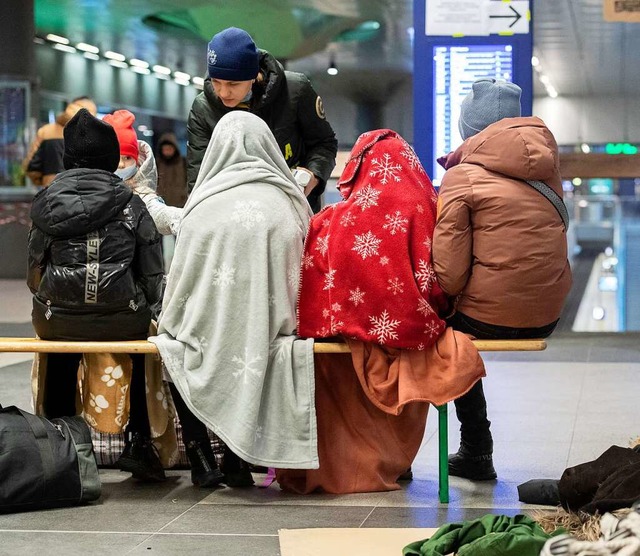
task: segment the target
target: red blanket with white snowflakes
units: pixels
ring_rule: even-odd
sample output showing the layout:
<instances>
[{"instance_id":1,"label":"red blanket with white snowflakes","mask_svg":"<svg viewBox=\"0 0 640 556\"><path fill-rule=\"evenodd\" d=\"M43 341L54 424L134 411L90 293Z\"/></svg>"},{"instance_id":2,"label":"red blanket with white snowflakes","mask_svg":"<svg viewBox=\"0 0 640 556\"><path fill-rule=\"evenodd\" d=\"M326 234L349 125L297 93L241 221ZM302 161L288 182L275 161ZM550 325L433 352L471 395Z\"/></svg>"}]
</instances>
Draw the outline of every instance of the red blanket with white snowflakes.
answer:
<instances>
[{"instance_id":1,"label":"red blanket with white snowflakes","mask_svg":"<svg viewBox=\"0 0 640 556\"><path fill-rule=\"evenodd\" d=\"M328 206L312 219L305 243L298 308L298 334L304 337L328 337L338 335L398 348L426 349L434 344L446 327L439 315L446 307L448 301L437 283L431 260L431 245L436 219L436 193L427 175L410 145L392 130L384 129L365 133L357 141L337 186L345 201Z\"/></svg>"}]
</instances>

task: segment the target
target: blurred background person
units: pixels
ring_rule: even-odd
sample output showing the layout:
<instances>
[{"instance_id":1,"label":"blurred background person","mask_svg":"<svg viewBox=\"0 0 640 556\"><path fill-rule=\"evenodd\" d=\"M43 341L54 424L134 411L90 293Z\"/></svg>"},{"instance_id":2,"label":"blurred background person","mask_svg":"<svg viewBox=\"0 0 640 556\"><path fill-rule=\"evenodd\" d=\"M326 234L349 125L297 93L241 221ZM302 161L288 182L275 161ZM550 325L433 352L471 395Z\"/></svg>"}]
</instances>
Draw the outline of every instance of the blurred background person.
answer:
<instances>
[{"instance_id":1,"label":"blurred background person","mask_svg":"<svg viewBox=\"0 0 640 556\"><path fill-rule=\"evenodd\" d=\"M158 179L157 194L162 197L166 204L170 206L183 207L188 196L187 183L186 158L181 155L177 139L174 133L170 132L165 132L160 136L157 149L156 162L158 173Z\"/></svg>"},{"instance_id":2,"label":"blurred background person","mask_svg":"<svg viewBox=\"0 0 640 556\"><path fill-rule=\"evenodd\" d=\"M165 132L160 136L156 157L158 176L157 194L162 198L167 206L183 208L188 195L186 158L181 154L176 136L171 132ZM175 246L175 237L171 235L163 235L163 252L166 272L168 272L172 259Z\"/></svg>"},{"instance_id":3,"label":"blurred background person","mask_svg":"<svg viewBox=\"0 0 640 556\"><path fill-rule=\"evenodd\" d=\"M81 108L86 108L93 117L97 114L97 107L89 97L83 96L73 99L68 105L65 110L57 116L55 122L46 124L40 127L37 132L36 137L30 146L28 153L23 162L22 167L26 175L35 186L46 186L50 184L58 173L64 170L63 159L64 146L63 133L64 127Z\"/></svg>"}]
</instances>

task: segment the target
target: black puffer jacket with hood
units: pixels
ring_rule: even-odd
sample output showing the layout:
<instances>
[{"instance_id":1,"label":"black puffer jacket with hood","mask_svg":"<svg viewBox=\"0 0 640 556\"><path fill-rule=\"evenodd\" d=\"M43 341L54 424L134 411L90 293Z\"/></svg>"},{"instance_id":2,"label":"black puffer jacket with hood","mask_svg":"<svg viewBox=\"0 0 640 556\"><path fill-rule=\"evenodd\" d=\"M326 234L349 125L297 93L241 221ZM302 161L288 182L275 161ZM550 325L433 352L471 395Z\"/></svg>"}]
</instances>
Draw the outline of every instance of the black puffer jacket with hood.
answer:
<instances>
[{"instance_id":1,"label":"black puffer jacket with hood","mask_svg":"<svg viewBox=\"0 0 640 556\"><path fill-rule=\"evenodd\" d=\"M31 212L33 224L29 234L29 259L28 284L33 294L33 323L37 334L44 339L79 340L122 340L146 338L152 317L157 318L162 301L163 264L160 237L143 202L116 175L104 170L72 169L59 174L49 187L34 196Z\"/></svg>"},{"instance_id":2,"label":"black puffer jacket with hood","mask_svg":"<svg viewBox=\"0 0 640 556\"><path fill-rule=\"evenodd\" d=\"M209 79L205 80L204 91L195 98L188 119L187 172L189 192L193 187L214 128L222 117L231 110L244 109L253 113L265 121L273 133L290 169L301 166L310 170L320 180L307 199L316 213L320 208L320 197L335 165L338 144L333 129L326 119L321 99L313 88L308 78L302 73L285 71L281 64L268 52L260 50L259 68L262 78L253 84L251 102L232 108L226 107L218 98Z\"/></svg>"}]
</instances>

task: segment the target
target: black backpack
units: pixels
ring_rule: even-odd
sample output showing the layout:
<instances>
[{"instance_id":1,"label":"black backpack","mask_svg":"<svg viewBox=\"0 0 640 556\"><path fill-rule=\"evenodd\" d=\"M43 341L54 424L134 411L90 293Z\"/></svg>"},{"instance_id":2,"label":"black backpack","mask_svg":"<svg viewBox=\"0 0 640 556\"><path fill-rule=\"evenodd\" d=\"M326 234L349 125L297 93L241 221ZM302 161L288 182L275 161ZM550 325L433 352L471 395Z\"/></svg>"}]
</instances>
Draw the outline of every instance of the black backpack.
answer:
<instances>
[{"instance_id":1,"label":"black backpack","mask_svg":"<svg viewBox=\"0 0 640 556\"><path fill-rule=\"evenodd\" d=\"M11 512L76 505L98 499L101 493L101 483L92 445L89 427L81 416L56 418L51 420L33 415L14 406L4 408L0 407L0 512Z\"/></svg>"}]
</instances>

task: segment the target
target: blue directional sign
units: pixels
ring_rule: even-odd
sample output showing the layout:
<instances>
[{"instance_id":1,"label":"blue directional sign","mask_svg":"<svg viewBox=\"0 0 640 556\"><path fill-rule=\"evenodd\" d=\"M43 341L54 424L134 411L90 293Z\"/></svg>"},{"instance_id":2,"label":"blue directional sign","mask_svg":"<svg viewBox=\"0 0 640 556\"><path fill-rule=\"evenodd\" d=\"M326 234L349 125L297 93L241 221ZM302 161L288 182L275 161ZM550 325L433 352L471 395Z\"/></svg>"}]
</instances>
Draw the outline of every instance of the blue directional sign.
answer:
<instances>
[{"instance_id":1,"label":"blue directional sign","mask_svg":"<svg viewBox=\"0 0 640 556\"><path fill-rule=\"evenodd\" d=\"M475 80L482 77L491 77L517 83L522 89L522 115L532 115L532 52L531 15L528 1L478 0L474 2L462 2L451 0L414 0L414 148L435 185L439 185L444 171L436 162L437 158L457 148L462 141L457 128L460 105Z\"/></svg>"}]
</instances>

